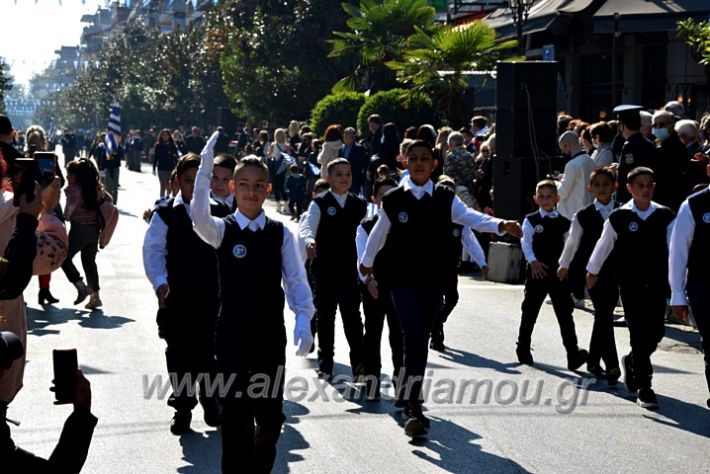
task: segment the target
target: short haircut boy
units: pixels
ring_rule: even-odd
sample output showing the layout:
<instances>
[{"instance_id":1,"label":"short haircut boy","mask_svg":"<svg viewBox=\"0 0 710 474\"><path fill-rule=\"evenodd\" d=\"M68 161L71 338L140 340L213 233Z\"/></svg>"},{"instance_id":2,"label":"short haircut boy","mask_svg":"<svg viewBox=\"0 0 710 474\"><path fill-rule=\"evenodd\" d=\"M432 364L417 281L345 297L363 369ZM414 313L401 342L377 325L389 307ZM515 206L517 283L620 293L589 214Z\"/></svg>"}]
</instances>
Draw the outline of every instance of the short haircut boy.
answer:
<instances>
[{"instance_id":1,"label":"short haircut boy","mask_svg":"<svg viewBox=\"0 0 710 474\"><path fill-rule=\"evenodd\" d=\"M326 168L327 174L331 175L334 171L336 166L341 165L346 165L349 167L351 166L350 162L347 159L343 158L338 158L328 163Z\"/></svg>"},{"instance_id":2,"label":"short haircut boy","mask_svg":"<svg viewBox=\"0 0 710 474\"><path fill-rule=\"evenodd\" d=\"M380 178L374 183L373 188L373 196L377 196L379 192L382 187L397 187L398 185L394 179L390 177L386 177L384 178Z\"/></svg>"},{"instance_id":3,"label":"short haircut boy","mask_svg":"<svg viewBox=\"0 0 710 474\"><path fill-rule=\"evenodd\" d=\"M434 155L433 150L430 144L430 143L425 140L420 139L416 139L410 143L406 150L407 155L411 150L412 150L416 148L423 148L427 149L430 153L433 158Z\"/></svg>"},{"instance_id":4,"label":"short haircut boy","mask_svg":"<svg viewBox=\"0 0 710 474\"><path fill-rule=\"evenodd\" d=\"M180 179L185 172L190 169L195 168L195 169L199 168L201 159L200 156L193 153L188 153L179 160L175 169L177 178Z\"/></svg>"},{"instance_id":5,"label":"short haircut boy","mask_svg":"<svg viewBox=\"0 0 710 474\"><path fill-rule=\"evenodd\" d=\"M236 158L230 154L222 153L217 156L214 161L214 166L219 166L228 169L232 172L236 166L237 162Z\"/></svg>"},{"instance_id":6,"label":"short haircut boy","mask_svg":"<svg viewBox=\"0 0 710 474\"><path fill-rule=\"evenodd\" d=\"M541 181L537 183L536 188L536 192L538 192L542 189L546 189L544 188L551 189L556 195L557 193L557 188L555 184L552 180L547 179Z\"/></svg>"},{"instance_id":7,"label":"short haircut boy","mask_svg":"<svg viewBox=\"0 0 710 474\"><path fill-rule=\"evenodd\" d=\"M315 182L314 186L313 191L315 194L319 194L323 192L328 191L330 188L330 183L326 180L322 178L320 178Z\"/></svg>"},{"instance_id":8,"label":"short haircut boy","mask_svg":"<svg viewBox=\"0 0 710 474\"><path fill-rule=\"evenodd\" d=\"M260 158L256 157L245 157L239 161L235 167L234 172L234 179L236 180L241 170L245 168L250 167L257 168L261 170L265 173L267 178L269 177L269 171L267 166Z\"/></svg>"},{"instance_id":9,"label":"short haircut boy","mask_svg":"<svg viewBox=\"0 0 710 474\"><path fill-rule=\"evenodd\" d=\"M590 184L597 176L605 176L609 178L612 182L615 182L615 177L614 173L611 168L607 167L603 167L593 170L590 174Z\"/></svg>"},{"instance_id":10,"label":"short haircut boy","mask_svg":"<svg viewBox=\"0 0 710 474\"><path fill-rule=\"evenodd\" d=\"M627 178L627 183L632 184L636 177L645 175L650 176L655 180L655 173L649 168L640 166L635 168L628 173Z\"/></svg>"}]
</instances>

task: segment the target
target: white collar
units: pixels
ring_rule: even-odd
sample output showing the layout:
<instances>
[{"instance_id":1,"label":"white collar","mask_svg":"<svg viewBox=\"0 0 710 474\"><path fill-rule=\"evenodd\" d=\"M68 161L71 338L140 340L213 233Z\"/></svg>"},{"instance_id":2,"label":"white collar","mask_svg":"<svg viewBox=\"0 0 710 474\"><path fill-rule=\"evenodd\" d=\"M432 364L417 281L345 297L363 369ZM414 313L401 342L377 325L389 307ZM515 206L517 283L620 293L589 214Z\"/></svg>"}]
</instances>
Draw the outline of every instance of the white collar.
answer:
<instances>
[{"instance_id":1,"label":"white collar","mask_svg":"<svg viewBox=\"0 0 710 474\"><path fill-rule=\"evenodd\" d=\"M417 185L409 178L403 181L405 182L402 185L405 191L411 191L414 195L422 196L425 192L432 196L433 196L433 182L429 179L426 184L422 186Z\"/></svg>"},{"instance_id":2,"label":"white collar","mask_svg":"<svg viewBox=\"0 0 710 474\"><path fill-rule=\"evenodd\" d=\"M248 227L249 227L252 222L256 224L259 229L263 229L265 225L265 214L263 210L261 212L254 220L252 220L245 216L237 209L234 214L236 221L241 229L243 230Z\"/></svg>"},{"instance_id":3,"label":"white collar","mask_svg":"<svg viewBox=\"0 0 710 474\"><path fill-rule=\"evenodd\" d=\"M594 201L594 205L597 210L606 209L611 211L614 207L614 201L613 199L611 200L605 205L600 202L595 198Z\"/></svg>"},{"instance_id":4,"label":"white collar","mask_svg":"<svg viewBox=\"0 0 710 474\"><path fill-rule=\"evenodd\" d=\"M642 211L636 206L635 201L631 199L621 207L625 209L629 209L634 212L640 215L646 214L654 211L660 207L656 202L652 201L647 209Z\"/></svg>"},{"instance_id":5,"label":"white collar","mask_svg":"<svg viewBox=\"0 0 710 474\"><path fill-rule=\"evenodd\" d=\"M549 212L544 210L545 209L540 208L539 211L540 214L543 218L548 216L552 218L556 218L560 215L558 211L555 208L554 210Z\"/></svg>"},{"instance_id":6,"label":"white collar","mask_svg":"<svg viewBox=\"0 0 710 474\"><path fill-rule=\"evenodd\" d=\"M174 199L173 206L173 207L177 207L181 205L185 205L185 207L189 208L189 203L187 203L183 200L181 192L179 192Z\"/></svg>"},{"instance_id":7,"label":"white collar","mask_svg":"<svg viewBox=\"0 0 710 474\"><path fill-rule=\"evenodd\" d=\"M336 201L342 205L344 205L344 204L347 199L348 195L347 191L346 193L342 195L338 194L331 190L327 191L329 192L335 197Z\"/></svg>"}]
</instances>

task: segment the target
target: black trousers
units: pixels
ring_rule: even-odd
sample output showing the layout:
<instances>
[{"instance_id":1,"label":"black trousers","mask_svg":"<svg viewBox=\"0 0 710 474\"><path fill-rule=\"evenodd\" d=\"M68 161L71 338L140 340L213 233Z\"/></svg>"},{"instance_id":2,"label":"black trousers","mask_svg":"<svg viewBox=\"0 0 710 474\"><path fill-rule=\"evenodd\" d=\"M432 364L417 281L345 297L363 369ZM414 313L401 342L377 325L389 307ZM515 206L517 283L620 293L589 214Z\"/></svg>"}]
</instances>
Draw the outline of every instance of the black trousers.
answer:
<instances>
[{"instance_id":1,"label":"black trousers","mask_svg":"<svg viewBox=\"0 0 710 474\"><path fill-rule=\"evenodd\" d=\"M327 373L332 373L333 367L336 310L340 309L345 335L350 349L349 354L350 363L354 376L362 365L364 360L363 351L363 326L360 313L360 295L357 276L355 272L344 276L316 274L316 306L318 314L317 330L318 338L318 357L320 370Z\"/></svg>"},{"instance_id":2,"label":"black trousers","mask_svg":"<svg viewBox=\"0 0 710 474\"><path fill-rule=\"evenodd\" d=\"M75 255L80 252L82 265L86 275L87 284L92 290L97 291L100 289L99 278L96 261L100 231L98 224L91 225L71 222L68 238L68 251L66 259L62 265L62 269L70 282L75 283L81 279L81 275L73 262Z\"/></svg>"},{"instance_id":3,"label":"black trousers","mask_svg":"<svg viewBox=\"0 0 710 474\"><path fill-rule=\"evenodd\" d=\"M286 333L284 327L265 326L259 327L247 324L236 326L217 323L217 357L218 371L228 388L222 402L222 473L271 473L276 456L276 448L285 417L283 413L283 397L285 374Z\"/></svg>"},{"instance_id":4,"label":"black trousers","mask_svg":"<svg viewBox=\"0 0 710 474\"><path fill-rule=\"evenodd\" d=\"M365 319L364 346L364 366L366 375L372 375L378 378L381 374L381 340L385 319L389 329L389 342L391 350L393 371L393 378L398 376L403 364L403 338L399 320L394 308L390 292L380 286L377 300L373 299L365 285L361 283L360 288Z\"/></svg>"},{"instance_id":5,"label":"black trousers","mask_svg":"<svg viewBox=\"0 0 710 474\"><path fill-rule=\"evenodd\" d=\"M459 301L458 284L458 277L456 271L448 278L444 289L443 302L440 310L432 330L431 339L436 342L444 343L444 335L443 326Z\"/></svg>"},{"instance_id":6,"label":"black trousers","mask_svg":"<svg viewBox=\"0 0 710 474\"><path fill-rule=\"evenodd\" d=\"M547 276L541 279L533 279L530 265L526 271L526 276L521 322L519 330L518 345L525 348L530 348L532 333L541 307L547 295L550 295L561 333L563 344L568 354L572 354L578 350L578 342L572 313L574 305L571 296L569 287L566 281L560 282L556 274L556 267L551 265L547 270Z\"/></svg>"},{"instance_id":7,"label":"black trousers","mask_svg":"<svg viewBox=\"0 0 710 474\"><path fill-rule=\"evenodd\" d=\"M632 363L634 379L639 389L651 387L651 383L653 371L650 358L664 335L665 329L664 322L667 289L658 286L648 285L630 285L621 283L620 289L627 325L630 335Z\"/></svg>"},{"instance_id":8,"label":"black trousers","mask_svg":"<svg viewBox=\"0 0 710 474\"><path fill-rule=\"evenodd\" d=\"M291 214L295 216L300 217L303 211L303 198L289 198L288 206Z\"/></svg>"},{"instance_id":9,"label":"black trousers","mask_svg":"<svg viewBox=\"0 0 710 474\"><path fill-rule=\"evenodd\" d=\"M403 378L399 381L404 391L403 396L412 404L416 404L421 402L421 389L426 367L429 349L428 345L431 331L442 304L443 288L398 287L391 290L393 303L403 331L404 353L404 369Z\"/></svg>"},{"instance_id":10,"label":"black trousers","mask_svg":"<svg viewBox=\"0 0 710 474\"><path fill-rule=\"evenodd\" d=\"M704 354L705 370L706 380L710 392L710 294L707 293L710 286L710 277L700 278L692 275L689 275L686 287L688 293L689 301L701 338L701 342Z\"/></svg>"},{"instance_id":11,"label":"black trousers","mask_svg":"<svg viewBox=\"0 0 710 474\"><path fill-rule=\"evenodd\" d=\"M589 292L595 310L593 326L589 349L588 366L599 366L602 359L607 371L612 368L619 368L619 361L615 341L613 321L614 310L619 297L619 291L618 284L615 278L605 276L599 279L597 283Z\"/></svg>"},{"instance_id":12,"label":"black trousers","mask_svg":"<svg viewBox=\"0 0 710 474\"><path fill-rule=\"evenodd\" d=\"M160 332L167 344L165 352L167 367L173 391L166 404L178 411L191 411L197 404L198 400L195 394L195 385L199 386L199 402L207 409L215 409L219 394L211 393L209 389L214 383L217 372L215 357L215 322L220 304L216 297L211 301L206 301L197 295L193 298L175 297L178 292L171 292L168 296L165 309L160 310L158 321Z\"/></svg>"}]
</instances>

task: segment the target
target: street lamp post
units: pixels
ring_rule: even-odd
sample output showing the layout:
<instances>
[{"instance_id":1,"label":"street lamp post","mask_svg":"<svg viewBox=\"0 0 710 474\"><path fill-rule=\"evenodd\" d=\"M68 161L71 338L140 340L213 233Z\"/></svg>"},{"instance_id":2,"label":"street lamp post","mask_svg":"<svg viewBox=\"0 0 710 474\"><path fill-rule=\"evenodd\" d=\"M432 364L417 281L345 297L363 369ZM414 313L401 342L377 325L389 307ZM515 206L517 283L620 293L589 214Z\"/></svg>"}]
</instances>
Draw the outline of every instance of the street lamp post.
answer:
<instances>
[{"instance_id":1,"label":"street lamp post","mask_svg":"<svg viewBox=\"0 0 710 474\"><path fill-rule=\"evenodd\" d=\"M528 17L529 11L535 1L536 0L508 0L509 6L512 14L513 22L517 28L518 48L518 53L521 57L525 55L524 34L524 24Z\"/></svg>"}]
</instances>

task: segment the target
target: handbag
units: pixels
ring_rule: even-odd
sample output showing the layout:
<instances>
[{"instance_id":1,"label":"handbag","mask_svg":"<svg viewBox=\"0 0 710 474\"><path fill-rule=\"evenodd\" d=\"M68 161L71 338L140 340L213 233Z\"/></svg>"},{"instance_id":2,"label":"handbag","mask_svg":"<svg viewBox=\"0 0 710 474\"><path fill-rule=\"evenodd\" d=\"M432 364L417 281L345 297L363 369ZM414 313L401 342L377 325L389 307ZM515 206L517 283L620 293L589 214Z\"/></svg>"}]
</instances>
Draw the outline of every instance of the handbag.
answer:
<instances>
[{"instance_id":1,"label":"handbag","mask_svg":"<svg viewBox=\"0 0 710 474\"><path fill-rule=\"evenodd\" d=\"M100 229L99 246L102 249L108 245L116 228L119 216L119 210L113 203L111 199L104 198L100 204L98 213Z\"/></svg>"}]
</instances>

